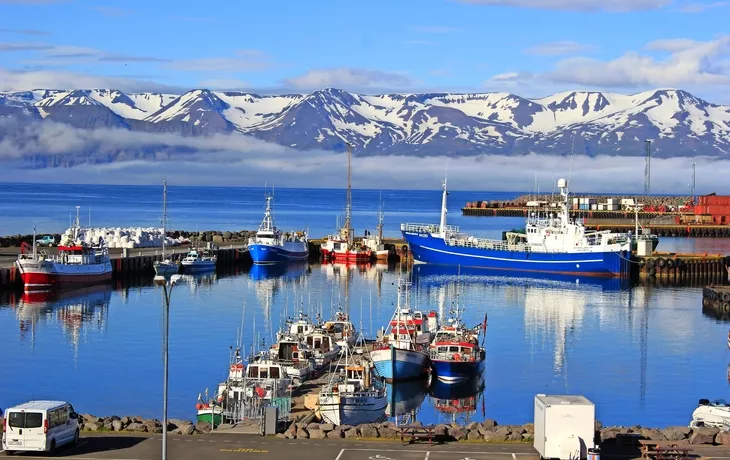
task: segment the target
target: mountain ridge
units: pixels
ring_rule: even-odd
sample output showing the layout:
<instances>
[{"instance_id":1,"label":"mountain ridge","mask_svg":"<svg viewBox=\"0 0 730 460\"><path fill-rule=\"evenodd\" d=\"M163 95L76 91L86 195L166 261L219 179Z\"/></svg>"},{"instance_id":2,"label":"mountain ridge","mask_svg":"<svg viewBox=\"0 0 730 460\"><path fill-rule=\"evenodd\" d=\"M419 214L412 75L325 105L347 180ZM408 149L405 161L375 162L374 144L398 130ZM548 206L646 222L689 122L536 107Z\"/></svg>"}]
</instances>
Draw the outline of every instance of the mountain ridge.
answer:
<instances>
[{"instance_id":1,"label":"mountain ridge","mask_svg":"<svg viewBox=\"0 0 730 460\"><path fill-rule=\"evenodd\" d=\"M325 88L305 94L264 95L240 91L218 91L195 89L179 95L153 92L129 93L114 89L62 90L41 89L15 92L0 92L0 118L41 123L52 121L87 130L106 128L149 133L171 133L186 136L239 133L298 150L316 149L342 151L348 142L355 146L355 155L370 155L459 156L479 154L570 154L639 156L644 154L644 139L652 139L652 155L660 157L698 156L725 157L730 156L730 107L711 103L680 89L663 88L629 95L598 91L566 91L541 98L527 98L507 92L467 93L406 93L365 95L334 88ZM0 139L10 135L8 124L0 124Z\"/></svg>"}]
</instances>

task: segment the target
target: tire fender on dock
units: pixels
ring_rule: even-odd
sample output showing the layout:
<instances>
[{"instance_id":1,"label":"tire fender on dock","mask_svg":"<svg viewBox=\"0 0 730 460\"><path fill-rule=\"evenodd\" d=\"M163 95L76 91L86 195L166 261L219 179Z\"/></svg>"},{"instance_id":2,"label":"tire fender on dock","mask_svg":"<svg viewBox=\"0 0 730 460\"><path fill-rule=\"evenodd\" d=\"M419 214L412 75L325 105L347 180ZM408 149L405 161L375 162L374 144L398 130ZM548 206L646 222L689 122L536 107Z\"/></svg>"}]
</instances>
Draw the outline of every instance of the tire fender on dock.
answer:
<instances>
[{"instance_id":1,"label":"tire fender on dock","mask_svg":"<svg viewBox=\"0 0 730 460\"><path fill-rule=\"evenodd\" d=\"M639 267L643 268L644 267L645 267L647 263L645 258L640 258L638 262Z\"/></svg>"},{"instance_id":2,"label":"tire fender on dock","mask_svg":"<svg viewBox=\"0 0 730 460\"><path fill-rule=\"evenodd\" d=\"M670 258L666 260L666 267L670 269L675 267L675 260Z\"/></svg>"},{"instance_id":3,"label":"tire fender on dock","mask_svg":"<svg viewBox=\"0 0 730 460\"><path fill-rule=\"evenodd\" d=\"M647 267L647 272L648 276L652 277L656 275L656 270L654 266L653 265Z\"/></svg>"},{"instance_id":4,"label":"tire fender on dock","mask_svg":"<svg viewBox=\"0 0 730 460\"><path fill-rule=\"evenodd\" d=\"M730 292L726 292L722 293L722 300L727 303L730 302Z\"/></svg>"},{"instance_id":5,"label":"tire fender on dock","mask_svg":"<svg viewBox=\"0 0 730 460\"><path fill-rule=\"evenodd\" d=\"M656 262L656 266L660 269L662 269L666 267L666 260L663 258L659 257Z\"/></svg>"}]
</instances>

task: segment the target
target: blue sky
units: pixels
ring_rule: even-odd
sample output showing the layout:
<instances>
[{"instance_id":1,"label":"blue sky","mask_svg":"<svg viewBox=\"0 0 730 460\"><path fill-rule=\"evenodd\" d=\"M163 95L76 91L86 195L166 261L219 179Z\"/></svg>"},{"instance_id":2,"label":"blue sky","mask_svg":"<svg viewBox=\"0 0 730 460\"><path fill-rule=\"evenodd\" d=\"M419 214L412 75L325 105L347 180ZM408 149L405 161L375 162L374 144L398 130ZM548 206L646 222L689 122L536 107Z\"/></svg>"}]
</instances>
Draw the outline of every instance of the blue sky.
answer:
<instances>
[{"instance_id":1,"label":"blue sky","mask_svg":"<svg viewBox=\"0 0 730 460\"><path fill-rule=\"evenodd\" d=\"M40 88L113 87L129 91L154 89L176 91L199 87L275 92L286 91L306 92L328 86L363 92L398 91L507 91L533 98L568 89L596 89L631 93L650 88L669 87L686 89L713 102L730 102L725 89L730 87L730 36L725 35L730 9L730 0L357 0L199 2L190 0L105 2L45 0L0 0L0 90Z\"/></svg>"}]
</instances>

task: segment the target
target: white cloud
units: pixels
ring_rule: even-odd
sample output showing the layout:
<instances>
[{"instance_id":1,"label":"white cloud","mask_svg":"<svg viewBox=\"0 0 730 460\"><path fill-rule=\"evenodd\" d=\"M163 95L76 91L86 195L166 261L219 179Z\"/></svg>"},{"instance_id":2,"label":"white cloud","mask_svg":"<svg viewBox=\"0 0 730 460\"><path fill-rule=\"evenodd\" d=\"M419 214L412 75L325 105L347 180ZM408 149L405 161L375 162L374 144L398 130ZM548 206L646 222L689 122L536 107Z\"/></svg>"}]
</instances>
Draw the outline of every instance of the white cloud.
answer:
<instances>
[{"instance_id":1,"label":"white cloud","mask_svg":"<svg viewBox=\"0 0 730 460\"><path fill-rule=\"evenodd\" d=\"M43 43L10 42L0 42L0 52L30 51L45 51L52 50L54 46Z\"/></svg>"},{"instance_id":2,"label":"white cloud","mask_svg":"<svg viewBox=\"0 0 730 460\"><path fill-rule=\"evenodd\" d=\"M673 39L661 39L650 42L644 46L644 49L650 51L665 52L669 52L671 53L683 51L696 47L699 43L695 40L683 38L677 38Z\"/></svg>"},{"instance_id":3,"label":"white cloud","mask_svg":"<svg viewBox=\"0 0 730 460\"><path fill-rule=\"evenodd\" d=\"M25 35L32 36L46 36L51 34L46 31L35 29L18 29L4 28L0 28L0 33L5 33Z\"/></svg>"},{"instance_id":4,"label":"white cloud","mask_svg":"<svg viewBox=\"0 0 730 460\"><path fill-rule=\"evenodd\" d=\"M700 13L709 10L722 7L730 6L730 1L714 1L716 2L704 3L691 3L680 7L679 11L687 13Z\"/></svg>"},{"instance_id":5,"label":"white cloud","mask_svg":"<svg viewBox=\"0 0 730 460\"><path fill-rule=\"evenodd\" d=\"M507 6L544 9L556 10L585 11L589 12L598 11L624 12L660 9L670 4L672 0L455 0L462 3L498 6Z\"/></svg>"},{"instance_id":6,"label":"white cloud","mask_svg":"<svg viewBox=\"0 0 730 460\"><path fill-rule=\"evenodd\" d=\"M251 87L250 85L244 81L238 79L230 78L223 78L221 79L213 79L203 80L199 82L198 86L209 89L232 90L237 90Z\"/></svg>"},{"instance_id":7,"label":"white cloud","mask_svg":"<svg viewBox=\"0 0 730 460\"><path fill-rule=\"evenodd\" d=\"M274 64L270 60L269 56L262 52L257 50L240 50L235 52L233 57L217 57L179 60L171 62L166 66L172 69L197 72L242 72L259 71L271 68Z\"/></svg>"},{"instance_id":8,"label":"white cloud","mask_svg":"<svg viewBox=\"0 0 730 460\"><path fill-rule=\"evenodd\" d=\"M41 5L54 4L67 3L71 0L0 0L0 4L5 4L28 5Z\"/></svg>"},{"instance_id":9,"label":"white cloud","mask_svg":"<svg viewBox=\"0 0 730 460\"><path fill-rule=\"evenodd\" d=\"M702 42L685 39L656 40L647 44L645 49L666 54L660 58L632 51L612 60L606 61L584 57L573 57L559 60L552 69L540 74L533 74L529 72L513 72L496 75L484 83L488 87L508 84L510 88L526 88L535 95L534 88L549 89L548 93L557 90L573 89L577 86L602 89L654 88L659 87L678 87L706 92L712 88L721 89L730 83L730 68L727 63L730 55L730 36L721 36L714 40Z\"/></svg>"},{"instance_id":10,"label":"white cloud","mask_svg":"<svg viewBox=\"0 0 730 460\"><path fill-rule=\"evenodd\" d=\"M143 80L122 77L106 76L97 76L64 71L48 70L20 71L0 68L0 91L20 91L38 89L78 89L111 88L132 92L145 91L160 91L176 93L185 91L185 89Z\"/></svg>"},{"instance_id":11,"label":"white cloud","mask_svg":"<svg viewBox=\"0 0 730 460\"><path fill-rule=\"evenodd\" d=\"M357 88L392 87L406 87L412 84L412 80L408 76L398 73L377 70L356 68L340 67L342 68L322 69L313 69L300 76L283 80L283 84L299 89L319 89L327 87L335 87L349 89Z\"/></svg>"},{"instance_id":12,"label":"white cloud","mask_svg":"<svg viewBox=\"0 0 730 460\"><path fill-rule=\"evenodd\" d=\"M546 56L556 56L572 54L577 54L583 52L591 51L597 48L593 45L583 44L573 41L558 41L554 42L551 42L539 44L525 50L524 53L526 54Z\"/></svg>"}]
</instances>

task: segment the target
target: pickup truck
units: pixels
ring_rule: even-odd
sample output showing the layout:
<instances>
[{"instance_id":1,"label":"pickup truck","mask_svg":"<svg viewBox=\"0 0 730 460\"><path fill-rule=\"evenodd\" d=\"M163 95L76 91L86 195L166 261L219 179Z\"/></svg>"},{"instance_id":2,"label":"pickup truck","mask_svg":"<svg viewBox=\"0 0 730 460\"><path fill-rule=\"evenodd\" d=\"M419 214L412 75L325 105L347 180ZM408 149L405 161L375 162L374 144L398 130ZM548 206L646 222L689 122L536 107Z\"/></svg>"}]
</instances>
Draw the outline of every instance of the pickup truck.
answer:
<instances>
[{"instance_id":1,"label":"pickup truck","mask_svg":"<svg viewBox=\"0 0 730 460\"><path fill-rule=\"evenodd\" d=\"M36 244L42 246L54 246L56 242L54 237L49 235L48 235L36 240Z\"/></svg>"}]
</instances>

